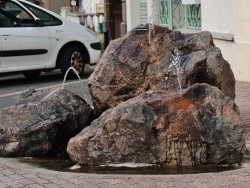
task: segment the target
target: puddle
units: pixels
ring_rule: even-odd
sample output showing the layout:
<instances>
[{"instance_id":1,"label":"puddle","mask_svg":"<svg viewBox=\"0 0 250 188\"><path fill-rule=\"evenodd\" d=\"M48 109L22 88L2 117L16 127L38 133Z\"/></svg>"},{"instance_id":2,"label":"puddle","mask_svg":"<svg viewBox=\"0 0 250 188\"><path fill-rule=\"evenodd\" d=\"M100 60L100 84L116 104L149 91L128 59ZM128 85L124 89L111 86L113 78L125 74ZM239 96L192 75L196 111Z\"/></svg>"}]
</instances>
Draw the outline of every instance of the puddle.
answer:
<instances>
[{"instance_id":1,"label":"puddle","mask_svg":"<svg viewBox=\"0 0 250 188\"><path fill-rule=\"evenodd\" d=\"M187 167L169 167L161 165L149 166L129 167L117 166L119 167L109 166L80 166L76 165L69 159L55 159L33 158L19 158L18 161L34 166L51 170L65 172L85 173L98 174L127 174L150 175L156 175L173 174L171 175L178 174L193 174L202 173L219 172L239 169L244 168L237 165L229 166L209 166Z\"/></svg>"}]
</instances>

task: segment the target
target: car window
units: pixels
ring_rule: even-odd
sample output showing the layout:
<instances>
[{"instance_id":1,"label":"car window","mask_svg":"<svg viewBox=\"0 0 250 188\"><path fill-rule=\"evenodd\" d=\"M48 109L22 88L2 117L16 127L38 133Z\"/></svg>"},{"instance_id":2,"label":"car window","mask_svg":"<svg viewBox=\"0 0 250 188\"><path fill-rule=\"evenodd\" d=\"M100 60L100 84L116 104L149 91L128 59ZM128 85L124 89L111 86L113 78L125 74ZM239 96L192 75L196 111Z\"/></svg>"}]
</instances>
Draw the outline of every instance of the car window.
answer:
<instances>
[{"instance_id":1,"label":"car window","mask_svg":"<svg viewBox=\"0 0 250 188\"><path fill-rule=\"evenodd\" d=\"M0 12L0 27L14 27L15 25L15 23L1 11Z\"/></svg>"},{"instance_id":2,"label":"car window","mask_svg":"<svg viewBox=\"0 0 250 188\"><path fill-rule=\"evenodd\" d=\"M44 11L30 5L25 3L23 3L31 12L43 22L44 26L53 26L62 25L62 21L51 15L45 12Z\"/></svg>"},{"instance_id":3,"label":"car window","mask_svg":"<svg viewBox=\"0 0 250 188\"><path fill-rule=\"evenodd\" d=\"M12 2L6 1L0 1L0 26L3 27L24 27L35 26L35 22L31 15L21 7L16 4Z\"/></svg>"}]
</instances>

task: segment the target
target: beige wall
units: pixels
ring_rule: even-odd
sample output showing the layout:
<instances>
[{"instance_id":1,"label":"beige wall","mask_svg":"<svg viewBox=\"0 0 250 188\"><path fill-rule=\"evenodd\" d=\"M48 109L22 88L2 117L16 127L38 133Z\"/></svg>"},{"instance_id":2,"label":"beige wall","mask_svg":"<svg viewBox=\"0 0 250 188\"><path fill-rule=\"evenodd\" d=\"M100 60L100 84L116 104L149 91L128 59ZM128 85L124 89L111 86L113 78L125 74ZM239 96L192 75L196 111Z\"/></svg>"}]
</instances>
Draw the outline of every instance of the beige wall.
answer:
<instances>
[{"instance_id":1,"label":"beige wall","mask_svg":"<svg viewBox=\"0 0 250 188\"><path fill-rule=\"evenodd\" d=\"M235 43L231 41L222 40L214 39L214 43L219 49L220 47L221 53L222 51L223 58L229 62L232 70L233 70L234 74L236 73L237 69L237 67L235 63L234 62L234 53L233 55L234 47Z\"/></svg>"},{"instance_id":2,"label":"beige wall","mask_svg":"<svg viewBox=\"0 0 250 188\"><path fill-rule=\"evenodd\" d=\"M208 0L201 0L202 10L202 30L206 30L212 32L214 32L222 36L225 34L231 34L235 37L233 41L220 40L214 39L215 45L220 48L224 57L230 64L235 76L236 80L241 81L245 81L250 82L250 54L249 56L250 50L250 0Z\"/></svg>"},{"instance_id":3,"label":"beige wall","mask_svg":"<svg viewBox=\"0 0 250 188\"><path fill-rule=\"evenodd\" d=\"M233 36L234 34L234 23L233 19L234 15L233 0L208 0L210 1L205 0L201 0L201 4L202 24L202 30L205 31L209 31L212 33L216 33L216 35L220 37L217 38L223 38L224 35L228 35L229 34ZM224 58L224 59L228 61L235 75L236 75L237 69L236 65L234 61L234 41L232 40L214 39L214 42L216 46L220 49Z\"/></svg>"},{"instance_id":4,"label":"beige wall","mask_svg":"<svg viewBox=\"0 0 250 188\"><path fill-rule=\"evenodd\" d=\"M233 4L233 0L201 0L201 4L202 24L202 30L221 33L234 33L234 25L233 21L234 11Z\"/></svg>"},{"instance_id":5,"label":"beige wall","mask_svg":"<svg viewBox=\"0 0 250 188\"><path fill-rule=\"evenodd\" d=\"M70 0L43 0L44 6L44 8L48 9L58 14L60 14L60 7L70 6Z\"/></svg>"},{"instance_id":6,"label":"beige wall","mask_svg":"<svg viewBox=\"0 0 250 188\"><path fill-rule=\"evenodd\" d=\"M135 27L139 24L140 24L140 0L126 0L126 4L127 18L127 31L129 31Z\"/></svg>"},{"instance_id":7,"label":"beige wall","mask_svg":"<svg viewBox=\"0 0 250 188\"><path fill-rule=\"evenodd\" d=\"M235 43L234 48L234 60L236 69L234 71L236 79L236 80L241 81L243 81L250 82L250 46L249 44Z\"/></svg>"},{"instance_id":8,"label":"beige wall","mask_svg":"<svg viewBox=\"0 0 250 188\"><path fill-rule=\"evenodd\" d=\"M236 0L234 1L235 13L234 17L235 25L235 42L247 44L250 44L250 0Z\"/></svg>"},{"instance_id":9,"label":"beige wall","mask_svg":"<svg viewBox=\"0 0 250 188\"><path fill-rule=\"evenodd\" d=\"M237 67L236 71L237 79L242 81L246 81L250 82L250 30L250 0L234 0L234 21L235 31L234 35L235 39L234 54L234 60L236 63L236 67Z\"/></svg>"}]
</instances>

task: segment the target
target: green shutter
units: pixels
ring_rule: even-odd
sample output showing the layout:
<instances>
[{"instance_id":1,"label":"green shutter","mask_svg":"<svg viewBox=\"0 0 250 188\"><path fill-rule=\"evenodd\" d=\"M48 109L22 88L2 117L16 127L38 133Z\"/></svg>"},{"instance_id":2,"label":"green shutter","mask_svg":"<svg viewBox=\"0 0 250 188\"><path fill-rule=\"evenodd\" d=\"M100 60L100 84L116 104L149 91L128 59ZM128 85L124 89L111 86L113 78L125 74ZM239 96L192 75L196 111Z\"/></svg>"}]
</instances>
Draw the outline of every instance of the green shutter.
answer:
<instances>
[{"instance_id":1,"label":"green shutter","mask_svg":"<svg viewBox=\"0 0 250 188\"><path fill-rule=\"evenodd\" d=\"M140 15L141 23L143 24L148 23L148 11L147 4L147 0L140 0Z\"/></svg>"}]
</instances>

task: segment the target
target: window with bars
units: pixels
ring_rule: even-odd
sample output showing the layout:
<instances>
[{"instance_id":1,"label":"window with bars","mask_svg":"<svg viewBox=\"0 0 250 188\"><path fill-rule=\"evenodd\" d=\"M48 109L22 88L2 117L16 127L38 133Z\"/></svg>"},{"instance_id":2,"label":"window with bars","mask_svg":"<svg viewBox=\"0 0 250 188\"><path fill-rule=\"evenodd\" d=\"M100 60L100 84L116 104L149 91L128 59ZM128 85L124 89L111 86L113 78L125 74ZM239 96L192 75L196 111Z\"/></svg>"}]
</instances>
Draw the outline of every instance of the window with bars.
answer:
<instances>
[{"instance_id":1,"label":"window with bars","mask_svg":"<svg viewBox=\"0 0 250 188\"><path fill-rule=\"evenodd\" d=\"M172 6L171 1L167 0L159 0L159 23L160 25L170 28L171 30L173 26L172 21Z\"/></svg>"},{"instance_id":2,"label":"window with bars","mask_svg":"<svg viewBox=\"0 0 250 188\"><path fill-rule=\"evenodd\" d=\"M201 29L201 4L191 4L189 5L185 5L186 17L185 15L186 28L191 29Z\"/></svg>"},{"instance_id":3,"label":"window with bars","mask_svg":"<svg viewBox=\"0 0 250 188\"><path fill-rule=\"evenodd\" d=\"M158 2L159 8L158 6L159 14L159 24L163 26L165 26L171 29L185 29L183 28L192 29L201 29L201 5L199 4L194 4L184 5L182 4L182 0L158 0Z\"/></svg>"}]
</instances>

